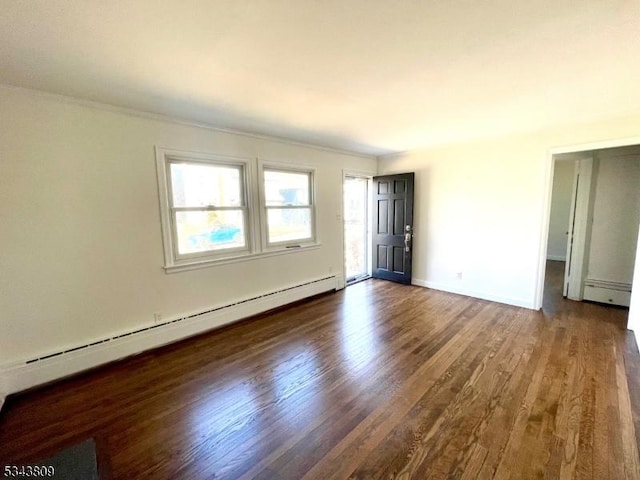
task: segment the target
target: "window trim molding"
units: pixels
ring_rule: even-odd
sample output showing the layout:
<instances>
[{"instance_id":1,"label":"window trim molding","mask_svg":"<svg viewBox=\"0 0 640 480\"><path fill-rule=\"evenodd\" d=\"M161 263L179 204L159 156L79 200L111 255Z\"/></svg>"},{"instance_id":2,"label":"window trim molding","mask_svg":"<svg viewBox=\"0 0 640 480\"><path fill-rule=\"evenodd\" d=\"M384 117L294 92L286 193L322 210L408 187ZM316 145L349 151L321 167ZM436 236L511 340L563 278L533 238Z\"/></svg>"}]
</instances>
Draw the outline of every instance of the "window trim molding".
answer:
<instances>
[{"instance_id":1,"label":"window trim molding","mask_svg":"<svg viewBox=\"0 0 640 480\"><path fill-rule=\"evenodd\" d=\"M164 267L167 271L189 265L200 264L212 264L233 259L247 257L256 253L256 233L254 223L254 196L252 190L252 182L254 166L251 159L246 158L177 150L164 148L156 146L156 170L158 183L162 237L165 263ZM240 166L242 173L241 177L242 181L241 187L245 204L238 208L245 210L245 234L246 246L242 248L227 249L212 253L211 251L180 255L177 250L176 235L171 198L170 175L168 171L172 162L177 160L192 163L227 165Z\"/></svg>"},{"instance_id":2,"label":"window trim molding","mask_svg":"<svg viewBox=\"0 0 640 480\"><path fill-rule=\"evenodd\" d=\"M271 257L290 254L303 251L307 251L319 249L322 245L320 242L315 244L305 245L298 248L290 248L274 250L265 252L259 252L216 259L203 259L171 265L165 265L163 268L166 273L175 273L184 271L188 271L206 268L213 266L237 263L258 259Z\"/></svg>"},{"instance_id":3,"label":"window trim molding","mask_svg":"<svg viewBox=\"0 0 640 480\"><path fill-rule=\"evenodd\" d=\"M158 183L160 219L164 258L164 268L166 274L252 260L318 249L323 245L320 241L317 227L318 211L316 197L317 173L315 167L296 163L270 161L261 159L181 150L155 146L156 174ZM212 254L189 254L178 257L175 253L175 243L173 229L168 168L172 159L195 163L207 163L237 165L242 166L244 183L242 186L246 207L245 231L247 247L242 249L230 249ZM299 242L283 242L267 245L266 202L264 194L264 166L277 170L310 173L310 195L312 218L312 239Z\"/></svg>"},{"instance_id":4,"label":"window trim molding","mask_svg":"<svg viewBox=\"0 0 640 480\"><path fill-rule=\"evenodd\" d=\"M297 251L305 248L317 246L321 244L318 234L317 221L318 214L316 197L317 171L315 167L297 163L291 163L280 161L275 161L258 158L258 179L259 203L258 208L259 212L261 248L262 252ZM309 199L310 203L308 206L288 207L289 208L309 208L311 213L311 228L312 234L311 238L303 239L296 241L286 241L269 243L268 236L268 220L267 216L268 208L266 204L265 180L264 175L265 170L271 170L296 173L302 173L309 174Z\"/></svg>"}]
</instances>

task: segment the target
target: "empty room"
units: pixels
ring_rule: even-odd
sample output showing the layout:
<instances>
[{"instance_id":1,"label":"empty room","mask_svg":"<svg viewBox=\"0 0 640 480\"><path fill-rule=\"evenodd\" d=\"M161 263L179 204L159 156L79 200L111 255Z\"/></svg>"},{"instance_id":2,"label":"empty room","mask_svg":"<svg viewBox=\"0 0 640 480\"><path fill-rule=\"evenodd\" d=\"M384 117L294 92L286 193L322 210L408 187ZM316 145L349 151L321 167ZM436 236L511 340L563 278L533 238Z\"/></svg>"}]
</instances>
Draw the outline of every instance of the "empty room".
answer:
<instances>
[{"instance_id":1,"label":"empty room","mask_svg":"<svg viewBox=\"0 0 640 480\"><path fill-rule=\"evenodd\" d=\"M203 1L0 0L0 478L159 479L640 479L640 286L640 254L640 3L636 0L533 1L271 0Z\"/></svg>"}]
</instances>

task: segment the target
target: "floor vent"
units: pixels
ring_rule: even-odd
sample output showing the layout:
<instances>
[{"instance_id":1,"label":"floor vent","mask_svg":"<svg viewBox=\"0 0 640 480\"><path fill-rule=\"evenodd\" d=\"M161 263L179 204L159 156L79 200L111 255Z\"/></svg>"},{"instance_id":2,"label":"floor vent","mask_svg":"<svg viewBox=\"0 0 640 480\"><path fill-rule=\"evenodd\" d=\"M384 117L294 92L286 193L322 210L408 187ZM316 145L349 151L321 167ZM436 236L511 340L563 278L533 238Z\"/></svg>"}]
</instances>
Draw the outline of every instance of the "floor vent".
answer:
<instances>
[{"instance_id":1,"label":"floor vent","mask_svg":"<svg viewBox=\"0 0 640 480\"><path fill-rule=\"evenodd\" d=\"M163 322L147 327L138 329L125 333L86 344L35 358L25 361L25 364L31 364L87 348L147 331L164 327L173 324L193 319L249 302L276 295L302 287L326 281L335 278L332 276L322 278L297 285L239 301L180 318Z\"/></svg>"}]
</instances>

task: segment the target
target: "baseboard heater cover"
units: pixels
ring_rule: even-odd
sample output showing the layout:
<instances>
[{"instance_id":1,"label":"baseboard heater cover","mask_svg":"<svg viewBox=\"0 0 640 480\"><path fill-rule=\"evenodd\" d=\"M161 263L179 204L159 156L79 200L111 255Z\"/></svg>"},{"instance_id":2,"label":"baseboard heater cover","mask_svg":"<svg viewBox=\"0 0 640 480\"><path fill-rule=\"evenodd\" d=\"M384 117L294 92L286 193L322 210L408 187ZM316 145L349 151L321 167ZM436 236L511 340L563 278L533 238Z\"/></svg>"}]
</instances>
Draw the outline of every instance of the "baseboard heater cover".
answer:
<instances>
[{"instance_id":1,"label":"baseboard heater cover","mask_svg":"<svg viewBox=\"0 0 640 480\"><path fill-rule=\"evenodd\" d=\"M629 307L631 295L631 284L587 278L584 283L584 291L583 298L586 300L607 304Z\"/></svg>"},{"instance_id":2,"label":"baseboard heater cover","mask_svg":"<svg viewBox=\"0 0 640 480\"><path fill-rule=\"evenodd\" d=\"M81 371L189 337L314 295L337 289L336 276L328 276L220 306L204 311L108 337L43 355L37 356L15 364L8 365L0 370L0 382L10 394L61 378Z\"/></svg>"}]
</instances>

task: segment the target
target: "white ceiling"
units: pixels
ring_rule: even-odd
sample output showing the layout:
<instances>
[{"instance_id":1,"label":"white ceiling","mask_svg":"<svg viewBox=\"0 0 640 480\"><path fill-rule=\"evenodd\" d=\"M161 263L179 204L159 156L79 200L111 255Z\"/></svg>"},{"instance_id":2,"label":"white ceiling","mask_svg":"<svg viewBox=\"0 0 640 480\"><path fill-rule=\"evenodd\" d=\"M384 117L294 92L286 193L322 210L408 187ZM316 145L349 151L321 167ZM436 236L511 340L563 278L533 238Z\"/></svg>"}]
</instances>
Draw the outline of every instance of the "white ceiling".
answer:
<instances>
[{"instance_id":1,"label":"white ceiling","mask_svg":"<svg viewBox=\"0 0 640 480\"><path fill-rule=\"evenodd\" d=\"M640 112L640 1L634 0L373 0L0 0L0 83L42 90L230 128L373 154L407 150L473 138L506 134Z\"/></svg>"}]
</instances>

